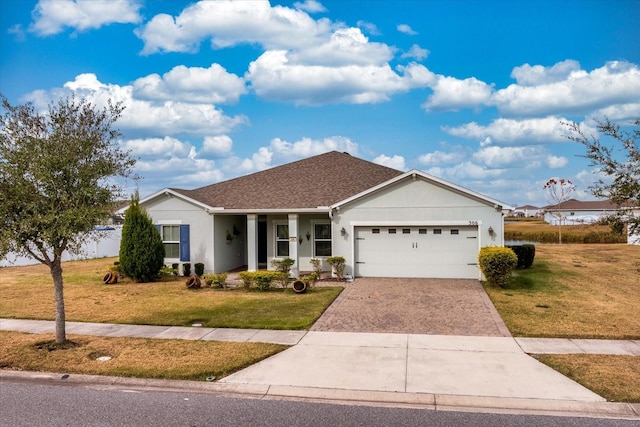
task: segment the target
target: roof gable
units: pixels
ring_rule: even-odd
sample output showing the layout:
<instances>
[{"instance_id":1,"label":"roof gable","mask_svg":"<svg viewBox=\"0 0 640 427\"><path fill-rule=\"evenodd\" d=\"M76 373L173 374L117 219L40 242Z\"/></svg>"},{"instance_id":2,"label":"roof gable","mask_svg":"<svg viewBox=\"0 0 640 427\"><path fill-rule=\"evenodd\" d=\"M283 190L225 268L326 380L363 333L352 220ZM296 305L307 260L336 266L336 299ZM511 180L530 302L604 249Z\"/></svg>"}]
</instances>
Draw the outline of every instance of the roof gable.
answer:
<instances>
[{"instance_id":1,"label":"roof gable","mask_svg":"<svg viewBox=\"0 0 640 427\"><path fill-rule=\"evenodd\" d=\"M330 206L334 208L341 206L354 201L406 179L414 179L418 178L438 186L488 205L492 206L497 210L509 211L514 209L514 207L497 200L465 188L436 177L421 171L416 170L412 170L401 174L375 186L367 189L359 193Z\"/></svg>"},{"instance_id":2,"label":"roof gable","mask_svg":"<svg viewBox=\"0 0 640 427\"><path fill-rule=\"evenodd\" d=\"M192 190L168 189L172 192L212 208L247 210L292 209L312 209L329 206L403 174L403 172L354 157L346 153L332 151L248 175Z\"/></svg>"}]
</instances>

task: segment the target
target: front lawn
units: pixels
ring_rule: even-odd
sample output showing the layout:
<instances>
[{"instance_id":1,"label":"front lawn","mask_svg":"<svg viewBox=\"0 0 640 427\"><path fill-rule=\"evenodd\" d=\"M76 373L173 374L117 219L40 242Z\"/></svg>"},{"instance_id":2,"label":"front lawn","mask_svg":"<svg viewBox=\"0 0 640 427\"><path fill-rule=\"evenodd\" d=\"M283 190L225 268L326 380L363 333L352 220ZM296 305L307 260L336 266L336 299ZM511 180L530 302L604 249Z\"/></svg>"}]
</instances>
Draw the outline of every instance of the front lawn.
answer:
<instances>
[{"instance_id":1,"label":"front lawn","mask_svg":"<svg viewBox=\"0 0 640 427\"><path fill-rule=\"evenodd\" d=\"M66 321L183 326L200 323L205 327L253 328L258 329L308 329L340 293L342 287L317 287L304 294L296 294L289 290L274 290L263 292L238 289L225 290L206 288L198 290L188 290L185 285L186 279L181 277L172 280L152 283L135 283L126 281L113 285L104 285L101 280L108 265L113 264L113 259L68 262L63 264ZM0 267L0 317L53 320L55 316L52 281L46 266Z\"/></svg>"},{"instance_id":2,"label":"front lawn","mask_svg":"<svg viewBox=\"0 0 640 427\"><path fill-rule=\"evenodd\" d=\"M509 285L505 289L485 285L486 290L501 316L514 336L619 339L640 339L640 333L640 279L640 246L621 244L565 244L538 244L533 266L528 269L516 270Z\"/></svg>"}]
</instances>

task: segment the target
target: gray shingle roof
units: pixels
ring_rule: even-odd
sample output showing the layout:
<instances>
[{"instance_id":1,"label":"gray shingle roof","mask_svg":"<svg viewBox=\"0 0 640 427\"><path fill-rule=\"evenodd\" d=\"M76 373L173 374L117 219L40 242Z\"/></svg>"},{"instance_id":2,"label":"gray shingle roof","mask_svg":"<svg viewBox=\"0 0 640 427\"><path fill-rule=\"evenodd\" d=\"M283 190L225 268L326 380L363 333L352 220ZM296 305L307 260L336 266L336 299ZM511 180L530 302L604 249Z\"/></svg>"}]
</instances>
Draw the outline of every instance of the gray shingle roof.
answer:
<instances>
[{"instance_id":1,"label":"gray shingle roof","mask_svg":"<svg viewBox=\"0 0 640 427\"><path fill-rule=\"evenodd\" d=\"M222 207L226 209L301 209L332 205L398 176L403 172L354 157L348 154L333 151L234 179L191 190L172 189L172 190L212 207Z\"/></svg>"}]
</instances>

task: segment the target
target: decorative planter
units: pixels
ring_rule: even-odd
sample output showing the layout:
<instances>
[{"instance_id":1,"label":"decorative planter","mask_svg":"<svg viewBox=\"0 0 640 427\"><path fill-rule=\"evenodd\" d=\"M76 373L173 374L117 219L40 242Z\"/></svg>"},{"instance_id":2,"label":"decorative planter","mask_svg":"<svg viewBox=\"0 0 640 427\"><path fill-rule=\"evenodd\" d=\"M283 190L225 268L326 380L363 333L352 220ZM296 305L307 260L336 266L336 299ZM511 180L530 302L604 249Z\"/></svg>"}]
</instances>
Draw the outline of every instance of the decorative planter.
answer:
<instances>
[{"instance_id":1,"label":"decorative planter","mask_svg":"<svg viewBox=\"0 0 640 427\"><path fill-rule=\"evenodd\" d=\"M106 284L113 284L117 283L117 278L118 280L117 274L113 274L112 272L108 272L103 278L103 283Z\"/></svg>"},{"instance_id":2,"label":"decorative planter","mask_svg":"<svg viewBox=\"0 0 640 427\"><path fill-rule=\"evenodd\" d=\"M302 293L306 292L307 288L307 287L306 283L301 280L297 280L292 283L292 289L293 289L295 293Z\"/></svg>"},{"instance_id":3,"label":"decorative planter","mask_svg":"<svg viewBox=\"0 0 640 427\"><path fill-rule=\"evenodd\" d=\"M197 289L201 288L201 283L200 279L196 276L191 276L186 282L186 284L187 288L192 289Z\"/></svg>"}]
</instances>

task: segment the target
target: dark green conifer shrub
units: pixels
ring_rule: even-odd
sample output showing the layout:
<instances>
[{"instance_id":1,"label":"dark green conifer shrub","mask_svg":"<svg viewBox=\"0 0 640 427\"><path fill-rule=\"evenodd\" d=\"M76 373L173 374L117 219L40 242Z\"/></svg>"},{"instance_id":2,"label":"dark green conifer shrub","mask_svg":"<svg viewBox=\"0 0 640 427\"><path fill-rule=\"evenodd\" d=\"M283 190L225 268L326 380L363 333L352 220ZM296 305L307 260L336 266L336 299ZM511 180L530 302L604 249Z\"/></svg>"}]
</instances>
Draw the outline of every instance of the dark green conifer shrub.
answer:
<instances>
[{"instance_id":1,"label":"dark green conifer shrub","mask_svg":"<svg viewBox=\"0 0 640 427\"><path fill-rule=\"evenodd\" d=\"M120 266L122 273L138 282L151 282L157 278L163 266L165 253L162 239L159 232L153 223L151 218L143 208L139 206L139 197L137 193L132 197L131 205L126 211L119 254Z\"/></svg>"}]
</instances>

